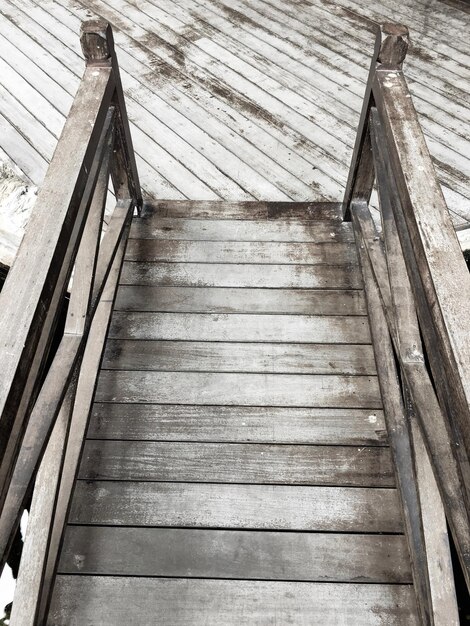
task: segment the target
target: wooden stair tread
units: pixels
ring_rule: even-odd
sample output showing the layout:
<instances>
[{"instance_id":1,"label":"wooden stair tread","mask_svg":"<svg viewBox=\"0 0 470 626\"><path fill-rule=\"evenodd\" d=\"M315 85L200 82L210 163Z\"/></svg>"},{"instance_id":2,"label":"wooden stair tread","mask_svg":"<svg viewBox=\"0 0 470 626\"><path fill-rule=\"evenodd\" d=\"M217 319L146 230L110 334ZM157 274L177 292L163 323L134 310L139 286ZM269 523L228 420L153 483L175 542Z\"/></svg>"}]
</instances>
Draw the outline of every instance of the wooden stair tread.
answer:
<instances>
[{"instance_id":1,"label":"wooden stair tread","mask_svg":"<svg viewBox=\"0 0 470 626\"><path fill-rule=\"evenodd\" d=\"M56 591L50 612L49 623L55 626L68 626L72 614L80 624L98 623L102 626L115 626L132 610L132 620L140 624L170 624L174 626L204 626L217 623L227 626L270 626L274 623L283 624L336 626L340 623L367 626L382 626L385 618L388 626L418 626L413 586L409 585L383 585L322 583L208 580L58 575L56 585Z\"/></svg>"},{"instance_id":2,"label":"wooden stair tread","mask_svg":"<svg viewBox=\"0 0 470 626\"><path fill-rule=\"evenodd\" d=\"M246 529L360 533L399 533L404 532L397 491L389 488L274 485L195 483L176 483L129 481L96 481L78 480L68 521L72 524L123 526L157 526L180 527L231 528Z\"/></svg>"},{"instance_id":3,"label":"wooden stair tread","mask_svg":"<svg viewBox=\"0 0 470 626\"><path fill-rule=\"evenodd\" d=\"M314 265L244 264L226 263L222 264L210 263L156 263L126 262L123 267L121 278L121 284L156 286L203 287L293 288L298 289L359 289L362 285L362 280L358 266L350 265Z\"/></svg>"},{"instance_id":4,"label":"wooden stair tread","mask_svg":"<svg viewBox=\"0 0 470 626\"><path fill-rule=\"evenodd\" d=\"M284 264L327 265L358 265L357 253L354 247L347 243L326 242L321 244L300 242L240 241L197 241L175 240L160 240L157 246L152 239L129 239L126 251L126 260L134 262L138 261L142 263L154 262L201 263Z\"/></svg>"},{"instance_id":5,"label":"wooden stair tread","mask_svg":"<svg viewBox=\"0 0 470 626\"><path fill-rule=\"evenodd\" d=\"M354 242L354 235L350 223L329 221L271 220L232 220L163 218L152 215L133 222L130 233L131 238L141 239L231 241L264 241L324 243L329 242Z\"/></svg>"},{"instance_id":6,"label":"wooden stair tread","mask_svg":"<svg viewBox=\"0 0 470 626\"><path fill-rule=\"evenodd\" d=\"M392 487L395 483L389 447L322 446L234 443L111 441L92 440L85 443L79 477L86 480L177 481L264 484L287 484Z\"/></svg>"},{"instance_id":7,"label":"wooden stair tread","mask_svg":"<svg viewBox=\"0 0 470 626\"><path fill-rule=\"evenodd\" d=\"M368 345L344 344L243 343L229 342L149 340L145 341L109 339L102 364L102 369L170 371L174 370L189 371L271 373L312 374L334 374L375 375L376 369L372 346Z\"/></svg>"},{"instance_id":8,"label":"wooden stair tread","mask_svg":"<svg viewBox=\"0 0 470 626\"><path fill-rule=\"evenodd\" d=\"M231 202L226 200L218 201L173 200L168 201L162 201L146 203L143 208L143 217L163 217L201 219L217 219L286 220L291 218L297 220L342 221L342 202L295 202L237 201Z\"/></svg>"},{"instance_id":9,"label":"wooden stair tread","mask_svg":"<svg viewBox=\"0 0 470 626\"><path fill-rule=\"evenodd\" d=\"M332 315L353 316L366 314L364 295L362 290L269 289L255 288L163 287L119 285L114 311L182 312L203 313L231 313Z\"/></svg>"},{"instance_id":10,"label":"wooden stair tread","mask_svg":"<svg viewBox=\"0 0 470 626\"><path fill-rule=\"evenodd\" d=\"M340 206L326 203L238 203L178 201L149 204L132 225L65 536L50 615L57 626L70 614L86 623L90 616L106 626L122 618L115 607L134 606L133 618L142 623L272 623L271 615L280 623L348 623L379 624L385 615L389 624L414 624L416 613L409 558L380 395L367 315L351 225L340 222Z\"/></svg>"},{"instance_id":11,"label":"wooden stair tread","mask_svg":"<svg viewBox=\"0 0 470 626\"><path fill-rule=\"evenodd\" d=\"M240 406L303 406L367 408L375 409L381 408L382 404L377 378L373 376L319 375L313 376L278 374L252 374L200 372L169 372L101 370L96 391L96 400L102 402L161 403L173 403L211 405L219 403Z\"/></svg>"},{"instance_id":12,"label":"wooden stair tread","mask_svg":"<svg viewBox=\"0 0 470 626\"><path fill-rule=\"evenodd\" d=\"M268 532L224 530L72 526L67 531L58 570L60 574L149 576L201 578L290 580L299 581L323 581L385 583L411 583L411 575L406 542L404 535L361 535L284 532Z\"/></svg>"},{"instance_id":13,"label":"wooden stair tread","mask_svg":"<svg viewBox=\"0 0 470 626\"><path fill-rule=\"evenodd\" d=\"M209 406L166 404L123 404L95 402L87 435L89 439L100 439L190 441L197 441L324 444L339 445L387 445L387 436L382 410L278 407L248 407L215 405Z\"/></svg>"},{"instance_id":14,"label":"wooden stair tread","mask_svg":"<svg viewBox=\"0 0 470 626\"><path fill-rule=\"evenodd\" d=\"M370 333L367 316L351 316L282 315L175 313L141 312L127 312L115 311L112 318L108 337L115 339L166 340L223 341L241 342L306 343L336 343L371 344Z\"/></svg>"}]
</instances>

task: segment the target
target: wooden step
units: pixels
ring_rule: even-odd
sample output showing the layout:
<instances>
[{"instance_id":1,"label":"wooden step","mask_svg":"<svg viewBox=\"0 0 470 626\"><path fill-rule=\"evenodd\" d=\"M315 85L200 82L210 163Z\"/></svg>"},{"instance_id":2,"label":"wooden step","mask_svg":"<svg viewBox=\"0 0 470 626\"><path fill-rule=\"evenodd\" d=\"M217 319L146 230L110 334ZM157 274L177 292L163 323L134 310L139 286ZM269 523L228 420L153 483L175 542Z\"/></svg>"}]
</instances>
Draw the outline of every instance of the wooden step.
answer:
<instances>
[{"instance_id":1,"label":"wooden step","mask_svg":"<svg viewBox=\"0 0 470 626\"><path fill-rule=\"evenodd\" d=\"M214 314L188 313L114 312L108 336L113 339L213 341L293 343L334 343L371 344L368 320L366 316L334 316L294 315Z\"/></svg>"},{"instance_id":2,"label":"wooden step","mask_svg":"<svg viewBox=\"0 0 470 626\"><path fill-rule=\"evenodd\" d=\"M58 569L60 574L100 575L240 579L260 579L294 581L322 581L384 583L412 583L406 538L402 535L363 535L285 532L272 532L151 528L72 526L66 532L62 554Z\"/></svg>"},{"instance_id":3,"label":"wooden step","mask_svg":"<svg viewBox=\"0 0 470 626\"><path fill-rule=\"evenodd\" d=\"M161 218L153 215L147 218L142 218L133 222L130 233L130 237L136 239L227 241L261 241L322 243L331 242L354 242L354 235L350 223L327 221L290 221L275 220L271 221L261 220L237 220L185 219Z\"/></svg>"},{"instance_id":4,"label":"wooden step","mask_svg":"<svg viewBox=\"0 0 470 626\"><path fill-rule=\"evenodd\" d=\"M396 489L382 488L279 485L257 485L190 483L95 481L78 480L68 523L117 526L151 526L275 530L359 533L402 533L403 529L400 506Z\"/></svg>"},{"instance_id":5,"label":"wooden step","mask_svg":"<svg viewBox=\"0 0 470 626\"><path fill-rule=\"evenodd\" d=\"M275 202L253 201L235 202L225 201L209 201L171 200L146 203L143 209L143 218L161 217L201 219L214 219L221 220L225 219L262 220L275 220L279 219L283 221L291 219L308 221L313 220L342 222L342 204L337 202Z\"/></svg>"},{"instance_id":6,"label":"wooden step","mask_svg":"<svg viewBox=\"0 0 470 626\"><path fill-rule=\"evenodd\" d=\"M291 443L369 446L387 444L387 435L382 410L273 407L213 406L153 404L120 404L95 402L87 435L89 439L151 440L180 441Z\"/></svg>"},{"instance_id":7,"label":"wooden step","mask_svg":"<svg viewBox=\"0 0 470 626\"><path fill-rule=\"evenodd\" d=\"M389 447L324 446L216 443L208 443L90 440L85 443L79 477L86 480L155 481L226 483L321 485L393 487L395 483Z\"/></svg>"},{"instance_id":8,"label":"wooden step","mask_svg":"<svg viewBox=\"0 0 470 626\"><path fill-rule=\"evenodd\" d=\"M251 289L225 288L160 287L127 285L121 285L118 290L114 311L184 312L203 313L239 313L268 314L360 316L366 314L366 309L363 290L268 289L260 288Z\"/></svg>"},{"instance_id":9,"label":"wooden step","mask_svg":"<svg viewBox=\"0 0 470 626\"><path fill-rule=\"evenodd\" d=\"M253 241L244 242L236 241L205 241L159 240L158 245L152 239L129 239L126 251L126 260L145 262L202 263L279 264L308 265L345 265L352 264L357 265L358 261L356 249L348 243L341 243L329 242L321 244L304 243Z\"/></svg>"},{"instance_id":10,"label":"wooden step","mask_svg":"<svg viewBox=\"0 0 470 626\"><path fill-rule=\"evenodd\" d=\"M130 614L135 624L167 624L173 626L206 626L210 624L222 624L226 626L266 626L292 624L298 626L352 624L364 626L418 626L418 621L414 593L412 585L313 583L276 581L202 580L182 578L159 578L59 575L56 582L55 592L49 616L49 624L56 626L69 626L72 614L77 624L97 624L111 626L122 623L123 617Z\"/></svg>"},{"instance_id":11,"label":"wooden step","mask_svg":"<svg viewBox=\"0 0 470 626\"><path fill-rule=\"evenodd\" d=\"M269 374L134 371L102 370L99 376L95 399L100 402L167 403L210 405L217 404L248 406L297 406L333 408L341 407L377 409L382 407L378 382L375 376L318 375L314 376Z\"/></svg>"},{"instance_id":12,"label":"wooden step","mask_svg":"<svg viewBox=\"0 0 470 626\"><path fill-rule=\"evenodd\" d=\"M172 341L142 341L109 339L102 364L103 369L170 371L188 371L270 373L376 375L376 369L372 345L339 344L242 343L228 342Z\"/></svg>"},{"instance_id":13,"label":"wooden step","mask_svg":"<svg viewBox=\"0 0 470 626\"><path fill-rule=\"evenodd\" d=\"M122 270L121 284L153 286L208 287L286 288L305 289L357 289L362 287L362 279L357 265L297 265L261 264L173 263L155 263L125 262Z\"/></svg>"}]
</instances>

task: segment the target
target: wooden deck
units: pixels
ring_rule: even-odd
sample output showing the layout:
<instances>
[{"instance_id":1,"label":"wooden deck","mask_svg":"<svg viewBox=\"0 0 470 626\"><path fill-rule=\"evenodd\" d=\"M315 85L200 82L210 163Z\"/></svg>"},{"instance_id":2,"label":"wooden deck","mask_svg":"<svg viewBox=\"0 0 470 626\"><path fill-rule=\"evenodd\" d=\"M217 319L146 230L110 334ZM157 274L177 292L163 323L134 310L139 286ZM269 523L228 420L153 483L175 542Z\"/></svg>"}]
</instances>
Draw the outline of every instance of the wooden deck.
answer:
<instances>
[{"instance_id":1,"label":"wooden deck","mask_svg":"<svg viewBox=\"0 0 470 626\"><path fill-rule=\"evenodd\" d=\"M147 207L142 218L134 218L62 549L48 623L55 626L87 623L113 626L125 619L134 624L334 624L418 624L410 563L383 412L351 222L342 223L339 205L216 204L179 202Z\"/></svg>"},{"instance_id":2,"label":"wooden deck","mask_svg":"<svg viewBox=\"0 0 470 626\"><path fill-rule=\"evenodd\" d=\"M455 225L462 226L470 221L470 116L469 5L458 0L426 2L422 0L339 1L217 0L209 2L190 0L3 0L0 10L0 118L2 153L12 159L35 185L41 185L83 71L78 34L80 21L93 14L102 16L113 24L140 173L145 192L156 199L243 200L338 200L343 195L373 44L368 19L401 21L410 27L413 43L406 62L406 75Z\"/></svg>"}]
</instances>

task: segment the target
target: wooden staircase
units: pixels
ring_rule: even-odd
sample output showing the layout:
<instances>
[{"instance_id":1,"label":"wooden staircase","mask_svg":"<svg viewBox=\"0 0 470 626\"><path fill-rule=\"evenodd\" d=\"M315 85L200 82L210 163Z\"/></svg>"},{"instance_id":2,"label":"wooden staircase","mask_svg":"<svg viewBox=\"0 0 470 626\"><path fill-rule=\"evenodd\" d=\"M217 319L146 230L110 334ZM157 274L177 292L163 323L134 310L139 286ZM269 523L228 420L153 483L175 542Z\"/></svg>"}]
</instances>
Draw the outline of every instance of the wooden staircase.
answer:
<instances>
[{"instance_id":1,"label":"wooden staircase","mask_svg":"<svg viewBox=\"0 0 470 626\"><path fill-rule=\"evenodd\" d=\"M451 533L463 576L470 590L470 322L467 314L470 280L401 69L409 40L406 27L389 23L379 30L343 203L302 203L158 201L143 203L110 25L93 20L83 24L81 43L88 64L20 249L1 294L0 449L0 564L5 564L21 515L33 494L10 626L223 625L395 625L456 626L459 622L447 527ZM104 235L101 229L110 179L117 203ZM375 180L382 228L378 233L369 206ZM56 327L73 273L73 279L63 332Z\"/></svg>"},{"instance_id":2,"label":"wooden staircase","mask_svg":"<svg viewBox=\"0 0 470 626\"><path fill-rule=\"evenodd\" d=\"M56 579L48 624L115 624L129 611L132 624L303 624L378 623L386 617L388 624L415 624L416 612L409 558L395 483L351 222L342 223L340 205L214 204L174 202L148 206L132 225Z\"/></svg>"}]
</instances>

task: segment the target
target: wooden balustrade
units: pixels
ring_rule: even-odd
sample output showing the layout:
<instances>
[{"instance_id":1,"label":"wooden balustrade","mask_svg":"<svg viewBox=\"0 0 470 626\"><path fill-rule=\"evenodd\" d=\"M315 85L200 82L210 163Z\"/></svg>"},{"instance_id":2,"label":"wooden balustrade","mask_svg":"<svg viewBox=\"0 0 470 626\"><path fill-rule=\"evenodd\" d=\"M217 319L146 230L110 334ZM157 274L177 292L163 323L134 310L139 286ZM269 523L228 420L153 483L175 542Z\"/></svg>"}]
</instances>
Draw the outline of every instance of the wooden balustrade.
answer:
<instances>
[{"instance_id":1,"label":"wooden balustrade","mask_svg":"<svg viewBox=\"0 0 470 626\"><path fill-rule=\"evenodd\" d=\"M92 19L82 25L81 42L86 62L86 69L40 192L23 240L0 297L2 316L0 343L2 351L2 370L0 376L0 472L1 511L0 522L0 553L2 568L26 501L36 482L25 550L29 555L21 569L11 624L35 624L48 598L48 583L53 572L99 365L133 210L140 210L142 199L110 24ZM45 365L64 297L73 274L73 278L63 337L45 377ZM103 218L111 178L116 204L106 231L102 237Z\"/></svg>"},{"instance_id":2,"label":"wooden balustrade","mask_svg":"<svg viewBox=\"0 0 470 626\"><path fill-rule=\"evenodd\" d=\"M470 419L470 320L468 314L470 295L470 278L433 166L402 70L409 39L406 27L399 25L384 25L378 35L343 206L344 219L353 221L365 284L378 371L391 439L408 536L421 619L424 624L458 624L449 547L441 542L446 532L444 512L451 530L467 585L470 590L470 512L469 501ZM368 207L374 181L377 188L382 228L379 236Z\"/></svg>"}]
</instances>

